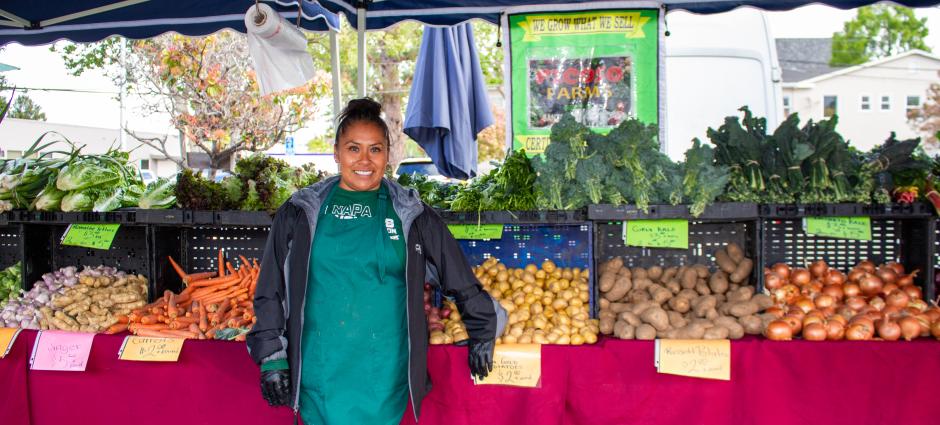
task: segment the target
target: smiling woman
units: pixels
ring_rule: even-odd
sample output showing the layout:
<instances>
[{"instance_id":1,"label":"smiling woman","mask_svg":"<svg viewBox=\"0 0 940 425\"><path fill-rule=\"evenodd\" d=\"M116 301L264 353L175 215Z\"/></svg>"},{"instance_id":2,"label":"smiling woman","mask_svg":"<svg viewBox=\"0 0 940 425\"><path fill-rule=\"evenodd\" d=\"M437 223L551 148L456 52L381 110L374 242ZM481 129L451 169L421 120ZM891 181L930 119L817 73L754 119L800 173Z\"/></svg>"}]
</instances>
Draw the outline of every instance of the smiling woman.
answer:
<instances>
[{"instance_id":1,"label":"smiling woman","mask_svg":"<svg viewBox=\"0 0 940 425\"><path fill-rule=\"evenodd\" d=\"M340 124L337 131L337 138L334 147L334 155L339 168L341 177L339 185L342 189L353 191L371 191L379 188L389 159L389 142L387 126L380 116L381 105L369 98L352 100L340 115Z\"/></svg>"}]
</instances>

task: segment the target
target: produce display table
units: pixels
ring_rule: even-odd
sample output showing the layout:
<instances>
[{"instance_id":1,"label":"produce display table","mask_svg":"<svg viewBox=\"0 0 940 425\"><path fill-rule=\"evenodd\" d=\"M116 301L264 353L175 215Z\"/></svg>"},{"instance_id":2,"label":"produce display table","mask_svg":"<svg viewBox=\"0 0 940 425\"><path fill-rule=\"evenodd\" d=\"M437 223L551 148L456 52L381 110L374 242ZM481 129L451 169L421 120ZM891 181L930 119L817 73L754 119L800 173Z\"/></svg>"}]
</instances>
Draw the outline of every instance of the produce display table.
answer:
<instances>
[{"instance_id":1,"label":"produce display table","mask_svg":"<svg viewBox=\"0 0 940 425\"><path fill-rule=\"evenodd\" d=\"M495 424L787 424L894 423L917 424L934 422L935 395L927 390L940 379L940 343L928 338L913 342L775 342L753 338L732 342L732 381L724 382L657 374L653 365L654 342L605 339L595 346L543 346L541 388L531 389L490 386L476 387L469 381L465 347L432 346L428 366L435 386L424 402L420 423L460 425ZM166 424L168 420L180 424L290 424L293 419L290 409L269 407L259 395L257 367L251 362L243 343L214 341L187 341L178 363L142 363L117 360L117 352L124 336L96 335L87 372L25 371L36 332L23 331L10 355L0 361L0 375L6 380L0 390L0 423L12 425L69 423L80 417L82 423ZM413 424L409 414L401 423Z\"/></svg>"}]
</instances>

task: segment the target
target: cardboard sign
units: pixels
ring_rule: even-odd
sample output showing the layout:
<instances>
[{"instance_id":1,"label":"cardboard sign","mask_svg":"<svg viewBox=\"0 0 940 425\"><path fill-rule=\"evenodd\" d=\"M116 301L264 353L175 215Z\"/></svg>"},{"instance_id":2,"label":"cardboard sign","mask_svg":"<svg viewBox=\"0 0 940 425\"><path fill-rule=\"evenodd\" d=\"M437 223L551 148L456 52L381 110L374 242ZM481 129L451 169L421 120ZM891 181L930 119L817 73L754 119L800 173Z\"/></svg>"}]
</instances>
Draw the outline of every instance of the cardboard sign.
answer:
<instances>
[{"instance_id":1,"label":"cardboard sign","mask_svg":"<svg viewBox=\"0 0 940 425\"><path fill-rule=\"evenodd\" d=\"M718 380L730 380L730 340L656 340L656 361L657 371L661 373Z\"/></svg>"},{"instance_id":2,"label":"cardboard sign","mask_svg":"<svg viewBox=\"0 0 940 425\"><path fill-rule=\"evenodd\" d=\"M871 222L870 217L806 217L803 222L804 233L819 236L824 236L844 239L867 240L872 240L871 231Z\"/></svg>"},{"instance_id":3,"label":"cardboard sign","mask_svg":"<svg viewBox=\"0 0 940 425\"><path fill-rule=\"evenodd\" d=\"M126 336L119 351L119 359L123 360L138 361L152 361L175 362L177 361L183 346L184 338L158 338L134 336Z\"/></svg>"},{"instance_id":4,"label":"cardboard sign","mask_svg":"<svg viewBox=\"0 0 940 425\"><path fill-rule=\"evenodd\" d=\"M461 225L453 224L448 226L455 239L474 240L482 240L501 239L504 225L500 224L466 225Z\"/></svg>"},{"instance_id":5,"label":"cardboard sign","mask_svg":"<svg viewBox=\"0 0 940 425\"><path fill-rule=\"evenodd\" d=\"M539 385L541 374L541 344L502 344L496 346L494 352L493 369L485 379L474 379L476 385L505 385L534 388Z\"/></svg>"},{"instance_id":6,"label":"cardboard sign","mask_svg":"<svg viewBox=\"0 0 940 425\"><path fill-rule=\"evenodd\" d=\"M58 331L40 331L37 336L30 361L32 370L68 371L84 371L86 367L95 334Z\"/></svg>"},{"instance_id":7,"label":"cardboard sign","mask_svg":"<svg viewBox=\"0 0 940 425\"><path fill-rule=\"evenodd\" d=\"M16 338L22 329L8 328L0 328L0 351L0 358L5 357L10 351Z\"/></svg>"},{"instance_id":8,"label":"cardboard sign","mask_svg":"<svg viewBox=\"0 0 940 425\"><path fill-rule=\"evenodd\" d=\"M93 224L81 223L79 224L70 224L64 234L61 243L62 245L83 247L106 250L110 249L113 240L121 224Z\"/></svg>"},{"instance_id":9,"label":"cardboard sign","mask_svg":"<svg viewBox=\"0 0 940 425\"><path fill-rule=\"evenodd\" d=\"M662 248L667 248L688 249L688 220L678 219L664 219L660 220L633 220L625 222L625 242L627 246Z\"/></svg>"}]
</instances>

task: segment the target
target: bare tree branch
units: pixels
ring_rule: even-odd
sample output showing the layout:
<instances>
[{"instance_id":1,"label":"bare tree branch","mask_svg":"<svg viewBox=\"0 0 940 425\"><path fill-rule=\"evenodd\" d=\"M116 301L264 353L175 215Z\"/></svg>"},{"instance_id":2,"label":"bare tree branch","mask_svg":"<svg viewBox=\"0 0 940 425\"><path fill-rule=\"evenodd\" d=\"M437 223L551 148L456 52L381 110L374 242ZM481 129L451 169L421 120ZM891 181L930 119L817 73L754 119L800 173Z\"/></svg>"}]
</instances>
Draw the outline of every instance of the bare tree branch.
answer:
<instances>
[{"instance_id":1,"label":"bare tree branch","mask_svg":"<svg viewBox=\"0 0 940 425\"><path fill-rule=\"evenodd\" d=\"M166 158L170 160L183 169L187 168L182 157L178 158L173 157L169 152L167 148L167 143L168 135L164 135L162 138L158 137L144 137L139 135L135 132L125 127L123 127L124 132L129 135L139 142L156 150Z\"/></svg>"}]
</instances>

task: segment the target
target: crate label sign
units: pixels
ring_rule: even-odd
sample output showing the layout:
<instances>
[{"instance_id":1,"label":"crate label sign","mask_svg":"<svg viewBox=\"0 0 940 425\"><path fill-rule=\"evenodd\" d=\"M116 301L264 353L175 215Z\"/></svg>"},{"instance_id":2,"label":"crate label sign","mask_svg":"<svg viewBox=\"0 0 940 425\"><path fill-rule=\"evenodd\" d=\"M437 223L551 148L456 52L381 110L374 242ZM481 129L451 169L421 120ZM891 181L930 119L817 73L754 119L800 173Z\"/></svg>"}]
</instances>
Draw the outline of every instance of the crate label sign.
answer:
<instances>
[{"instance_id":1,"label":"crate label sign","mask_svg":"<svg viewBox=\"0 0 940 425\"><path fill-rule=\"evenodd\" d=\"M661 220L634 220L625 222L625 242L627 246L662 248L667 248L688 249L688 220L678 219L665 219Z\"/></svg>"},{"instance_id":2,"label":"crate label sign","mask_svg":"<svg viewBox=\"0 0 940 425\"><path fill-rule=\"evenodd\" d=\"M504 225L500 224L466 225L452 224L448 226L455 239L474 240L484 240L501 239Z\"/></svg>"},{"instance_id":3,"label":"crate label sign","mask_svg":"<svg viewBox=\"0 0 940 425\"><path fill-rule=\"evenodd\" d=\"M32 370L67 371L84 371L86 367L95 334L87 333L56 331L40 331L36 339L30 361Z\"/></svg>"},{"instance_id":4,"label":"crate label sign","mask_svg":"<svg viewBox=\"0 0 940 425\"><path fill-rule=\"evenodd\" d=\"M121 224L83 224L70 224L66 230L61 242L62 245L75 246L106 250L110 249L113 240Z\"/></svg>"},{"instance_id":5,"label":"crate label sign","mask_svg":"<svg viewBox=\"0 0 940 425\"><path fill-rule=\"evenodd\" d=\"M474 383L478 385L503 385L534 388L539 386L541 374L541 344L502 344L495 347L493 361L493 370L483 379L474 378Z\"/></svg>"},{"instance_id":6,"label":"crate label sign","mask_svg":"<svg viewBox=\"0 0 940 425\"><path fill-rule=\"evenodd\" d=\"M809 217L804 218L803 227L806 234L844 239L865 240L869 241L872 240L871 229L871 222L870 217Z\"/></svg>"},{"instance_id":7,"label":"crate label sign","mask_svg":"<svg viewBox=\"0 0 940 425\"><path fill-rule=\"evenodd\" d=\"M119 359L123 360L140 361L150 361L173 362L177 361L183 346L184 338L160 338L133 336L126 336L119 351Z\"/></svg>"},{"instance_id":8,"label":"crate label sign","mask_svg":"<svg viewBox=\"0 0 940 425\"><path fill-rule=\"evenodd\" d=\"M9 354L10 350L11 350L16 338L20 334L21 329L9 328L0 328L0 358L2 358Z\"/></svg>"},{"instance_id":9,"label":"crate label sign","mask_svg":"<svg viewBox=\"0 0 940 425\"><path fill-rule=\"evenodd\" d=\"M730 381L730 340L656 340L655 360L658 373Z\"/></svg>"}]
</instances>

